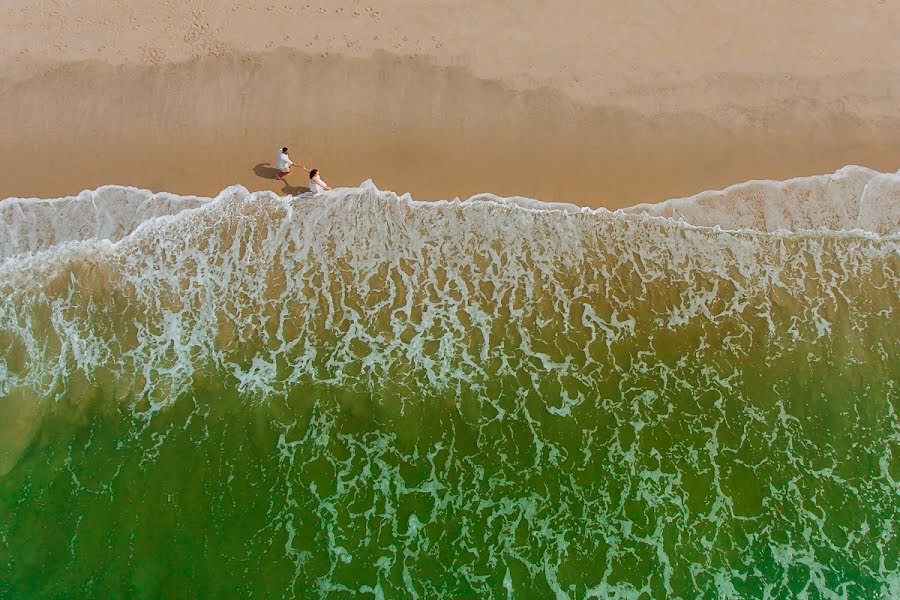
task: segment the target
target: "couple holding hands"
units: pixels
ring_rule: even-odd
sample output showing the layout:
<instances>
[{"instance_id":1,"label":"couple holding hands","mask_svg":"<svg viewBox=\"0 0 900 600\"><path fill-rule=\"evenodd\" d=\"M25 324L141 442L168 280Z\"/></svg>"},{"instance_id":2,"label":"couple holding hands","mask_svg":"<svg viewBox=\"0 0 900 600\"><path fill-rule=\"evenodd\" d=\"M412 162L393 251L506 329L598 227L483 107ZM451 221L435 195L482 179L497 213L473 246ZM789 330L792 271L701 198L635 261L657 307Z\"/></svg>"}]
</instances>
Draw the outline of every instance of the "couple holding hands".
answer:
<instances>
[{"instance_id":1,"label":"couple holding hands","mask_svg":"<svg viewBox=\"0 0 900 600\"><path fill-rule=\"evenodd\" d=\"M289 158L289 152L287 147L283 147L276 157L276 167L279 172L275 178L282 181L290 172L291 167L296 164ZM317 195L323 192L331 189L321 178L318 173L318 169L309 170L303 165L297 165L301 168L309 172L309 187L310 191Z\"/></svg>"}]
</instances>

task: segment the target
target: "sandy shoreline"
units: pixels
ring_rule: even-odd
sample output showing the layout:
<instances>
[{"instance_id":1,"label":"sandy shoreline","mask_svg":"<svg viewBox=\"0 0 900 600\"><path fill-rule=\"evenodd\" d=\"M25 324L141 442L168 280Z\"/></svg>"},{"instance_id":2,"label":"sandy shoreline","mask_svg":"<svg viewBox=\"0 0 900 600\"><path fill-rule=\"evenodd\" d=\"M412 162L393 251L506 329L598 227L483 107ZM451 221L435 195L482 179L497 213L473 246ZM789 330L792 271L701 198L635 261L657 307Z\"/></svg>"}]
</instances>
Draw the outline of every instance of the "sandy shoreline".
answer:
<instances>
[{"instance_id":1,"label":"sandy shoreline","mask_svg":"<svg viewBox=\"0 0 900 600\"><path fill-rule=\"evenodd\" d=\"M900 41L888 35L900 18L900 4L881 4L858 10L850 20L826 6L804 11L772 4L780 19L776 28L763 29L764 18L711 6L686 12L660 1L638 6L548 8L528 1L527 19L508 19L499 9L461 2L436 2L427 10L399 0L369 5L358 2L291 5L205 3L190 10L168 2L147 8L129 0L110 6L91 1L40 12L34 7L8 7L0 59L0 111L7 124L0 133L0 196L62 196L111 182L185 194L213 194L233 183L290 194L301 191L306 179L299 173L282 185L269 178L276 148L286 143L301 162L320 168L331 185L355 185L371 177L379 187L429 200L486 192L613 207L686 195L753 178L781 178L830 172L848 163L889 171L900 168L900 65ZM839 30L864 29L869 43L849 44L845 36L819 45L815 37ZM742 23L726 41L719 28Z\"/></svg>"}]
</instances>

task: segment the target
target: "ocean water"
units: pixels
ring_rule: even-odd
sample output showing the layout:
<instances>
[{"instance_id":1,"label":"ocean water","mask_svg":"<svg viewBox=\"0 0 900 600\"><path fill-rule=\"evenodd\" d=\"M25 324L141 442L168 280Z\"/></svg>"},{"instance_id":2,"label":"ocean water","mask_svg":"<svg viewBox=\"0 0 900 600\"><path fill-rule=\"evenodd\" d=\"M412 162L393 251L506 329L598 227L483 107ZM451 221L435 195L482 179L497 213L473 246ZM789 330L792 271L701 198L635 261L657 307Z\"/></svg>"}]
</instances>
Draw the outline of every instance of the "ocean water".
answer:
<instances>
[{"instance_id":1,"label":"ocean water","mask_svg":"<svg viewBox=\"0 0 900 600\"><path fill-rule=\"evenodd\" d=\"M283 197L231 187L212 200L112 186L57 200L0 201L0 597L273 598L900 598L900 176L849 166L832 175L779 182L752 182L690 198L612 212L485 195L463 201L422 203L365 185L316 197Z\"/></svg>"}]
</instances>

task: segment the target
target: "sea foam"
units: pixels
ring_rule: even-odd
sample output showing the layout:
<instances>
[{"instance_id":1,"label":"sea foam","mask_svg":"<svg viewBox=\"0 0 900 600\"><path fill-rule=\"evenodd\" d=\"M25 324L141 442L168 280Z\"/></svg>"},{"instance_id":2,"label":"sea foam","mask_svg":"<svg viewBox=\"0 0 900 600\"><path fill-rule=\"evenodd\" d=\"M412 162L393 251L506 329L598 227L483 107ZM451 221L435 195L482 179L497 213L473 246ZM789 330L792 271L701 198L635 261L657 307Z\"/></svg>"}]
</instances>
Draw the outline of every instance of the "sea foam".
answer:
<instances>
[{"instance_id":1,"label":"sea foam","mask_svg":"<svg viewBox=\"0 0 900 600\"><path fill-rule=\"evenodd\" d=\"M465 201L418 202L366 184L317 196L289 197L232 186L213 198L184 198L113 186L54 201L12 199L0 203L0 478L7 501L0 505L0 594L31 596L76 589L99 595L128 580L135 566L177 562L166 573L194 595L265 589L284 595L623 597L656 596L785 597L814 592L821 597L890 597L898 579L897 474L900 260L896 177L852 166L829 176L746 184L681 200L614 211L479 194ZM36 582L23 555L56 575ZM68 542L69 552L53 553L57 537Z\"/></svg>"},{"instance_id":2,"label":"sea foam","mask_svg":"<svg viewBox=\"0 0 900 600\"><path fill-rule=\"evenodd\" d=\"M777 231L862 231L884 236L900 234L900 174L886 174L862 167L846 166L833 174L798 178L782 181L752 181L735 185L721 191L708 191L689 197L633 206L615 212L658 216L697 226L716 227L726 230ZM213 203L216 198L177 195L124 186L108 185L73 196L53 199L9 198L0 202L0 258L41 251L66 242L93 239L120 240L146 221ZM604 209L590 209L567 203L548 202L522 197L501 197L491 194L477 194L466 201L494 202L530 210L550 210L592 214L601 219L610 212ZM389 192L381 192L370 180L357 188L342 188L326 196L332 201L360 194L379 195L415 205L421 205L408 196L399 197ZM240 185L224 190L217 198L230 197L236 193L251 201L263 192L250 193Z\"/></svg>"}]
</instances>

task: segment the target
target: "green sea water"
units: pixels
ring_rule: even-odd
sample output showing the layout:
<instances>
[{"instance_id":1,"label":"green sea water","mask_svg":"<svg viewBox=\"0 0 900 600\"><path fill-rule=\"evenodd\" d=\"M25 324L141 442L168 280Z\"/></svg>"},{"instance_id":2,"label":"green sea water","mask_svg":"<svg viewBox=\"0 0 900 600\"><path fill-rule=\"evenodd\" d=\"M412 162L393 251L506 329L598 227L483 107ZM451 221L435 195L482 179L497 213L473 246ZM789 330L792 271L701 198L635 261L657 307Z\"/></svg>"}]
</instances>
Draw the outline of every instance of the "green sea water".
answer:
<instances>
[{"instance_id":1,"label":"green sea water","mask_svg":"<svg viewBox=\"0 0 900 600\"><path fill-rule=\"evenodd\" d=\"M89 211L84 198L33 207L26 218L8 217L0 280L0 598L45 598L891 598L900 597L900 399L898 395L900 241L896 234L795 227L714 228L640 212L581 211L487 198L427 205L365 187L318 198L283 198L231 188L214 201L156 197L152 216L138 190L110 187L91 196L93 219L69 239L50 225L68 210ZM768 210L743 190L749 220ZM806 182L810 203L824 202L818 188Z\"/></svg>"}]
</instances>

